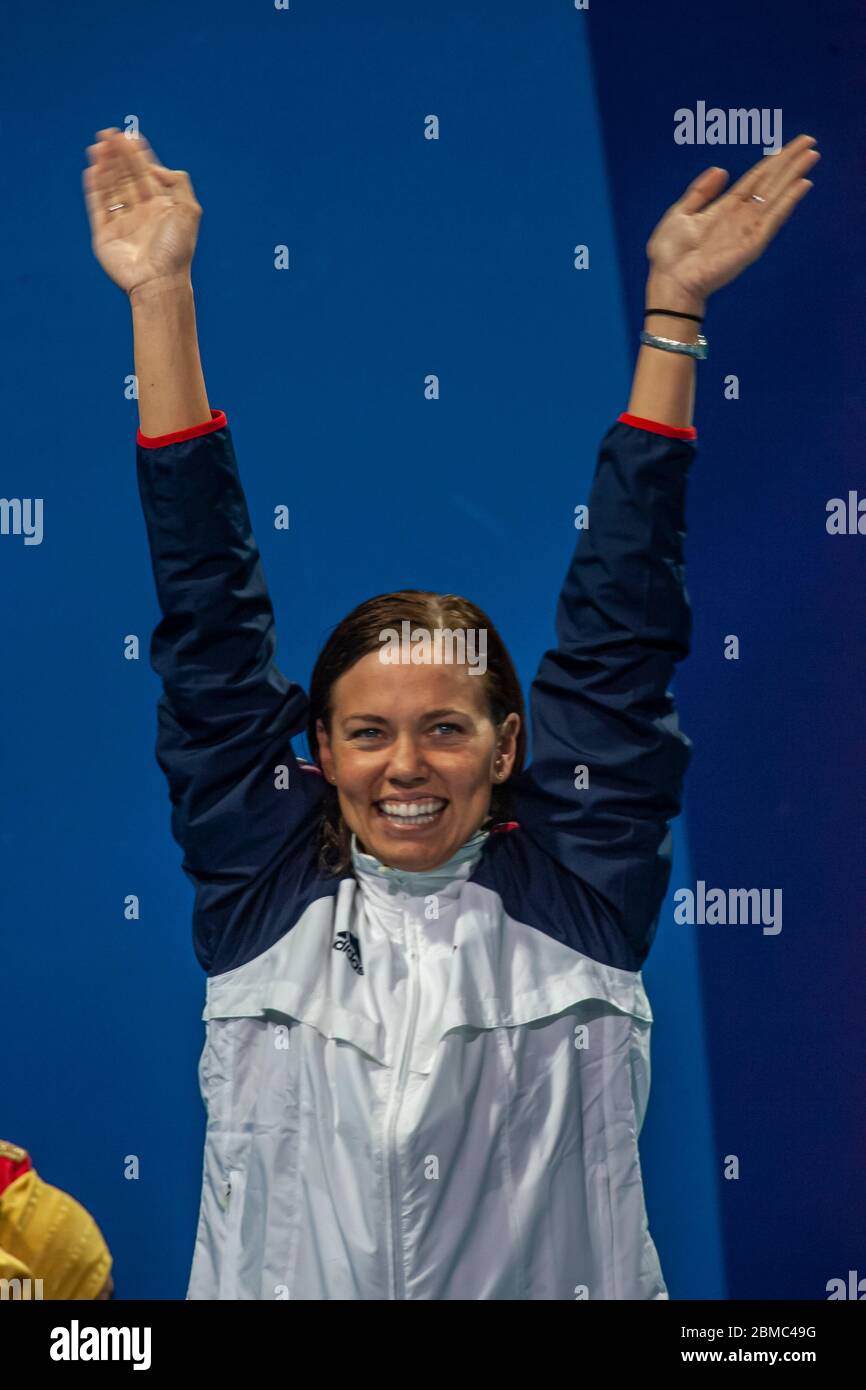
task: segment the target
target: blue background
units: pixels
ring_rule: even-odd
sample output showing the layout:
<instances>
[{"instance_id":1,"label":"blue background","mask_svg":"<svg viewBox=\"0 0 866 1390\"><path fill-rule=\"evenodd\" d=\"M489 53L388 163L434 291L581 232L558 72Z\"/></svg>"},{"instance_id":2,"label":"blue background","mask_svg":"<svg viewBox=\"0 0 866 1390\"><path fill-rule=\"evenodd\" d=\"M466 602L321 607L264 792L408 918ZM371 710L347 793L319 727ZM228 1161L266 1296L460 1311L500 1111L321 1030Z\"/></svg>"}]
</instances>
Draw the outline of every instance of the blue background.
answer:
<instances>
[{"instance_id":1,"label":"blue background","mask_svg":"<svg viewBox=\"0 0 866 1390\"><path fill-rule=\"evenodd\" d=\"M863 537L826 534L825 502L863 484L863 91L866 15L852 3L600 4L580 13L566 0L457 0L239 6L158 1L146 8L7 4L1 104L4 173L3 496L44 498L43 544L2 535L2 1021L0 1136L28 1147L42 1177L70 1191L95 1214L113 1251L118 1298L184 1298L196 1226L205 1114L197 1089L204 983L189 937L192 894L169 830L168 794L153 755L158 684L146 654L158 615L134 473L137 403L124 395L133 366L129 305L92 258L80 176L96 129L137 120L164 164L188 170L205 213L193 273L208 398L227 413L276 611L281 669L304 684L328 629L365 596L407 586L465 593L492 615L527 685L552 634L556 597L574 544L573 507L587 498L600 438L627 403L643 307L646 238L665 209L712 162L738 177L761 156L759 146L677 146L672 113L680 106L783 108L783 140L805 131L820 142L814 187L762 259L709 303L709 360L698 365L698 452L689 483L688 585L694 612L693 653L675 681L682 726L695 743L670 886L781 887L784 928L676 926L669 897L644 977L655 1013L653 1088L641 1145L650 1222L672 1298L824 1298L827 1279L866 1269L863 957ZM740 661L722 659L726 633L741 637ZM575 244L590 246L590 270L572 269ZM426 374L440 375L441 400L424 400ZM273 531L277 505L290 506L290 532ZM125 921L124 898L140 895L141 920ZM274 270L274 246L289 246L291 270ZM139 635L141 660L124 660L126 634ZM722 1180L727 1154L740 1157L740 1179ZM422 138L429 113L441 119L440 140ZM740 378L740 400L723 398L729 373ZM141 1161L138 1181L123 1177L128 1154Z\"/></svg>"}]
</instances>

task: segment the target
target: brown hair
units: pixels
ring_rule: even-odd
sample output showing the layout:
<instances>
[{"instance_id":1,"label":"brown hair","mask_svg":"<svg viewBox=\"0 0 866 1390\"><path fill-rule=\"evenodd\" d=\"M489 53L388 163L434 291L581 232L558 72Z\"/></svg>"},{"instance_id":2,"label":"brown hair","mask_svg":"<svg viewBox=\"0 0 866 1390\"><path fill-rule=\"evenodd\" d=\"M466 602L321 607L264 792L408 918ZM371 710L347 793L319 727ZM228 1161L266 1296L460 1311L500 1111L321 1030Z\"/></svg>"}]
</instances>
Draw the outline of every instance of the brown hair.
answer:
<instances>
[{"instance_id":1,"label":"brown hair","mask_svg":"<svg viewBox=\"0 0 866 1390\"><path fill-rule=\"evenodd\" d=\"M526 754L526 723L521 685L505 645L487 614L462 596L409 589L375 596L359 604L332 631L316 661L311 677L309 694L308 741L312 759L322 769L316 725L320 719L330 738L332 714L332 690L337 680L362 657L375 650L381 650L383 629L402 631L401 623L407 619L413 629L486 630L486 669L481 678L491 720L498 727L512 711L519 715L521 721L512 776L521 772ZM351 869L351 832L342 815L336 788L328 781L323 801L318 864L320 872L341 876ZM490 812L493 822L510 819L514 815L508 781L492 786Z\"/></svg>"}]
</instances>

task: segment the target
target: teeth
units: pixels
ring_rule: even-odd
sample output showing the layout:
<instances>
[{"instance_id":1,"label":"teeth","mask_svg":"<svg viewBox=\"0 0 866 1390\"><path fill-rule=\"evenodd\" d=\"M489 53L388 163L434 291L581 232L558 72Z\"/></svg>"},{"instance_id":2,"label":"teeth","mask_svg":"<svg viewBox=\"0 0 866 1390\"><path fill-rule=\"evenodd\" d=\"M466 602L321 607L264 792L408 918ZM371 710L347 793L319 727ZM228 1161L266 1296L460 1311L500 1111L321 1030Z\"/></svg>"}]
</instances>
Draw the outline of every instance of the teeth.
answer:
<instances>
[{"instance_id":1,"label":"teeth","mask_svg":"<svg viewBox=\"0 0 866 1390\"><path fill-rule=\"evenodd\" d=\"M416 819L420 817L430 817L441 809L445 803L438 800L429 800L410 803L386 802L380 803L380 809L387 815L403 819Z\"/></svg>"}]
</instances>

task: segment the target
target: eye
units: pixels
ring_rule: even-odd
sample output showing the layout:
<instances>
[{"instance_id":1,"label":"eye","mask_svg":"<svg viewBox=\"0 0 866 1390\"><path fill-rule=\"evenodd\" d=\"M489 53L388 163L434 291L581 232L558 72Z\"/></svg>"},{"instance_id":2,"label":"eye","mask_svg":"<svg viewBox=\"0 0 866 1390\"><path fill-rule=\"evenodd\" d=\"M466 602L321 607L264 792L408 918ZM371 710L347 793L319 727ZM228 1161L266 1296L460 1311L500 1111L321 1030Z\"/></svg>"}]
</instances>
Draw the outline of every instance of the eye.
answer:
<instances>
[{"instance_id":1,"label":"eye","mask_svg":"<svg viewBox=\"0 0 866 1390\"><path fill-rule=\"evenodd\" d=\"M364 729L359 729L352 732L348 737L352 740L359 739L362 735L370 733L376 734L381 732L380 730L373 728L368 728Z\"/></svg>"},{"instance_id":2,"label":"eye","mask_svg":"<svg viewBox=\"0 0 866 1390\"><path fill-rule=\"evenodd\" d=\"M458 733L463 732L462 726L456 724L440 723L434 726L434 728L439 729L445 729L450 731L454 731Z\"/></svg>"}]
</instances>

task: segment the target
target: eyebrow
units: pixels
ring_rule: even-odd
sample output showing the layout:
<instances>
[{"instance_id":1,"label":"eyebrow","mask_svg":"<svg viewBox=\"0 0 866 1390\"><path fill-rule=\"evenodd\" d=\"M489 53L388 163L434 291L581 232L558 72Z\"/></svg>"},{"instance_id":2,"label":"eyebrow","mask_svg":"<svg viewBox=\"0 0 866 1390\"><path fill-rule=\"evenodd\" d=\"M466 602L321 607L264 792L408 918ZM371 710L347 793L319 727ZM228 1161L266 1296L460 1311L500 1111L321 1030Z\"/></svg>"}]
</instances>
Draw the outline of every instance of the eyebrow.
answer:
<instances>
[{"instance_id":1,"label":"eyebrow","mask_svg":"<svg viewBox=\"0 0 866 1390\"><path fill-rule=\"evenodd\" d=\"M440 708L425 712L419 717L423 720L443 717L447 715L458 715L465 719L472 718L467 712L454 708ZM369 723L387 724L387 720L380 715L365 713L354 713L346 716L342 721L344 725L355 718Z\"/></svg>"}]
</instances>

